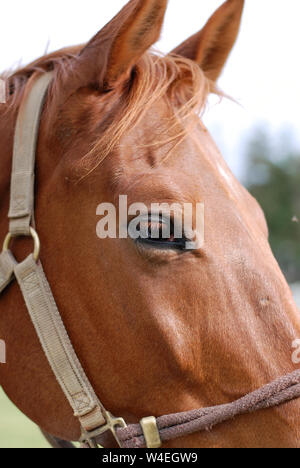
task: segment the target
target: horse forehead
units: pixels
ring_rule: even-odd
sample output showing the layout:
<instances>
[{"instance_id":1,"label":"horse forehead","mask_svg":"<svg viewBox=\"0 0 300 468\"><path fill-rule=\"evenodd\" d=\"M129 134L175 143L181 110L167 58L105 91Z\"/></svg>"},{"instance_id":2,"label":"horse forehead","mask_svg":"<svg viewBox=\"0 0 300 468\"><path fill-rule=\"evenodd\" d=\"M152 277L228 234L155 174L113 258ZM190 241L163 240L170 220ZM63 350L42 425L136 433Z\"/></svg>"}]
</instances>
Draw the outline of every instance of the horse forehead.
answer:
<instances>
[{"instance_id":1,"label":"horse forehead","mask_svg":"<svg viewBox=\"0 0 300 468\"><path fill-rule=\"evenodd\" d=\"M133 154L128 160L114 163L109 177L114 195L127 194L132 201L164 202L173 203L185 203L198 201L202 201L204 194L202 190L202 186L198 172L191 161L186 161L184 155L171 155L169 160L160 164L160 155L155 155L150 151L145 151L143 155Z\"/></svg>"},{"instance_id":2,"label":"horse forehead","mask_svg":"<svg viewBox=\"0 0 300 468\"><path fill-rule=\"evenodd\" d=\"M162 115L156 108L146 115L138 125L134 126L131 131L124 135L111 161L112 165L112 169L118 177L123 174L138 174L144 171L155 170L156 174L163 173L167 171L173 171L174 177L181 171L188 173L191 178L196 171L200 170L202 153L199 150L199 145L195 144L195 139L190 137L189 131L184 128L179 122L175 129L174 123L169 120L170 116ZM200 134L204 132L200 119L199 121Z\"/></svg>"},{"instance_id":3,"label":"horse forehead","mask_svg":"<svg viewBox=\"0 0 300 468\"><path fill-rule=\"evenodd\" d=\"M114 194L124 194L128 193L141 199L148 197L166 199L171 201L188 202L214 200L221 196L223 201L227 200L234 204L237 210L241 209L240 202L249 196L241 186L228 167L210 134L200 119L195 127L185 135L173 138L172 131L166 126L159 127L159 123L164 121L166 108L163 104L152 109L122 140L113 157L109 159L109 170Z\"/></svg>"}]
</instances>

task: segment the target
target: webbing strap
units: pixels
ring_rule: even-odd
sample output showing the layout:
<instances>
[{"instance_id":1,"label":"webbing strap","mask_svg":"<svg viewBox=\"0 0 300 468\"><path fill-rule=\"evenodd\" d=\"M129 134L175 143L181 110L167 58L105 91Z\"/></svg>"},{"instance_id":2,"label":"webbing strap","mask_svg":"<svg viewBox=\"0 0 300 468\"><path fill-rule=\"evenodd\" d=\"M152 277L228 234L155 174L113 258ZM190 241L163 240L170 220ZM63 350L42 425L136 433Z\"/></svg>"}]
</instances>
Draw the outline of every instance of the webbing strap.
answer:
<instances>
[{"instance_id":1,"label":"webbing strap","mask_svg":"<svg viewBox=\"0 0 300 468\"><path fill-rule=\"evenodd\" d=\"M4 290L10 283L13 279L14 274L14 270L16 263L16 261L10 251L3 251L0 255L0 295Z\"/></svg>"},{"instance_id":2,"label":"webbing strap","mask_svg":"<svg viewBox=\"0 0 300 468\"><path fill-rule=\"evenodd\" d=\"M9 230L12 235L29 235L30 226L33 215L34 205L34 173L36 148L39 129L39 123L45 96L49 85L54 75L50 72L40 76L38 80L34 83L32 90L21 106L17 120L14 140L13 161L12 167L11 184L9 216L10 221Z\"/></svg>"},{"instance_id":3,"label":"webbing strap","mask_svg":"<svg viewBox=\"0 0 300 468\"><path fill-rule=\"evenodd\" d=\"M4 250L0 256L0 294L16 276L20 287L30 316L44 351L55 376L81 425L85 432L92 431L106 424L105 410L99 401L76 355L63 323L41 264L36 262L32 254L26 260L18 264L9 250ZM52 71L38 77L28 95L24 100L18 115L15 132L12 171L9 216L10 221L9 230L11 237L31 235L31 226L34 216L34 180L36 149L41 114L46 93L53 76Z\"/></svg>"},{"instance_id":4,"label":"webbing strap","mask_svg":"<svg viewBox=\"0 0 300 468\"><path fill-rule=\"evenodd\" d=\"M89 430L104 424L105 421L100 410L96 410L100 405L91 385L86 376L72 346L58 310L45 275L41 264L35 261L32 254L26 260L16 266L14 270L16 278L20 287L29 313L33 324L37 333L46 356L57 379L70 404L74 411L74 415L80 419L83 426Z\"/></svg>"}]
</instances>

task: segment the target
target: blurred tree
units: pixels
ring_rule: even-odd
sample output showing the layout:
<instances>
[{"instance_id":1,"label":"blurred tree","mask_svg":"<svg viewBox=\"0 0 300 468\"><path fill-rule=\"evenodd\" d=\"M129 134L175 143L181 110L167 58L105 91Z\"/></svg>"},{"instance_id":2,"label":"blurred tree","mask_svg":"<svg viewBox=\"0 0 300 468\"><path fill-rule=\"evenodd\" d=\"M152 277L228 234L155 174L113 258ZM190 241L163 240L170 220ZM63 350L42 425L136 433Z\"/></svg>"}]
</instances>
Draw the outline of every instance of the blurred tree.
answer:
<instances>
[{"instance_id":1,"label":"blurred tree","mask_svg":"<svg viewBox=\"0 0 300 468\"><path fill-rule=\"evenodd\" d=\"M262 127L253 131L246 146L247 166L246 184L248 189L261 205L266 215L269 228L271 247L288 281L292 283L300 280L300 150L295 151L292 132L285 130L278 139L274 139L269 131Z\"/></svg>"}]
</instances>

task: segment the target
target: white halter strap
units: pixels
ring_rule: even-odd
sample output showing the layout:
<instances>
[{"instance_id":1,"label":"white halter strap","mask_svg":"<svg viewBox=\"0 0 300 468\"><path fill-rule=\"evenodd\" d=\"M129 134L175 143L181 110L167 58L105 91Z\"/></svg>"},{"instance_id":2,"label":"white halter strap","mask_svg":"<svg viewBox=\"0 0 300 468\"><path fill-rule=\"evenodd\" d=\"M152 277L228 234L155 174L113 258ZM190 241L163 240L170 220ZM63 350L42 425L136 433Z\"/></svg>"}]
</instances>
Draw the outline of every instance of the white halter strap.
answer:
<instances>
[{"instance_id":1,"label":"white halter strap","mask_svg":"<svg viewBox=\"0 0 300 468\"><path fill-rule=\"evenodd\" d=\"M47 89L53 77L52 73L48 73L42 75L34 84L32 89L27 98L21 105L17 120L14 139L11 185L9 217L10 221L9 227L9 231L13 236L26 235L30 235L30 226L32 221L34 210L34 179L37 142L39 131L40 118Z\"/></svg>"},{"instance_id":2,"label":"white halter strap","mask_svg":"<svg viewBox=\"0 0 300 468\"><path fill-rule=\"evenodd\" d=\"M114 418L104 408L95 393L77 357L64 326L39 258L40 245L38 236L32 225L34 217L34 179L36 151L41 115L46 94L50 83L53 77L53 73L45 73L36 80L30 92L24 101L19 112L15 131L11 185L9 217L9 233L4 241L3 251L0 255L0 293L16 278L24 298L27 308L45 354L58 382L62 389L81 425L83 434L82 440L91 446L96 447L95 438L110 429L116 438L115 426L126 427L125 422L120 418ZM35 244L34 254L30 255L19 265L9 249L11 238L20 236L32 236Z\"/></svg>"}]
</instances>

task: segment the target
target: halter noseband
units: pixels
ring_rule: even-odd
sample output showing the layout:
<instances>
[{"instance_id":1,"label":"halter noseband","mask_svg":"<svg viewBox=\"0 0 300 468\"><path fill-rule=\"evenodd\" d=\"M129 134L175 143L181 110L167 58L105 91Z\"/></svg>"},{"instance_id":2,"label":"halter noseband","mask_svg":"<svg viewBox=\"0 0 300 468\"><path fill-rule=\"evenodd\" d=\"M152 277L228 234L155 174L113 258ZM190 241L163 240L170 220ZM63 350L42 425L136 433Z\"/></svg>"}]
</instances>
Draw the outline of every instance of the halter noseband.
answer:
<instances>
[{"instance_id":1,"label":"halter noseband","mask_svg":"<svg viewBox=\"0 0 300 468\"><path fill-rule=\"evenodd\" d=\"M15 278L18 282L30 316L42 347L55 376L81 425L82 431L81 442L91 448L97 448L99 436L110 430L119 446L125 448L136 448L140 447L157 448L165 441L208 429L238 415L276 406L300 397L300 369L287 375L232 403L164 416L143 418L139 424L126 425L124 419L113 417L104 407L95 393L77 357L61 318L39 258L40 250L40 243L38 235L34 228L34 172L37 142L41 115L46 94L53 77L52 72L41 75L35 82L30 92L21 106L17 120L14 142L9 216L9 233L4 241L3 250L0 256L0 295ZM34 241L34 253L18 264L9 248L11 239L20 236L31 236Z\"/></svg>"}]
</instances>

